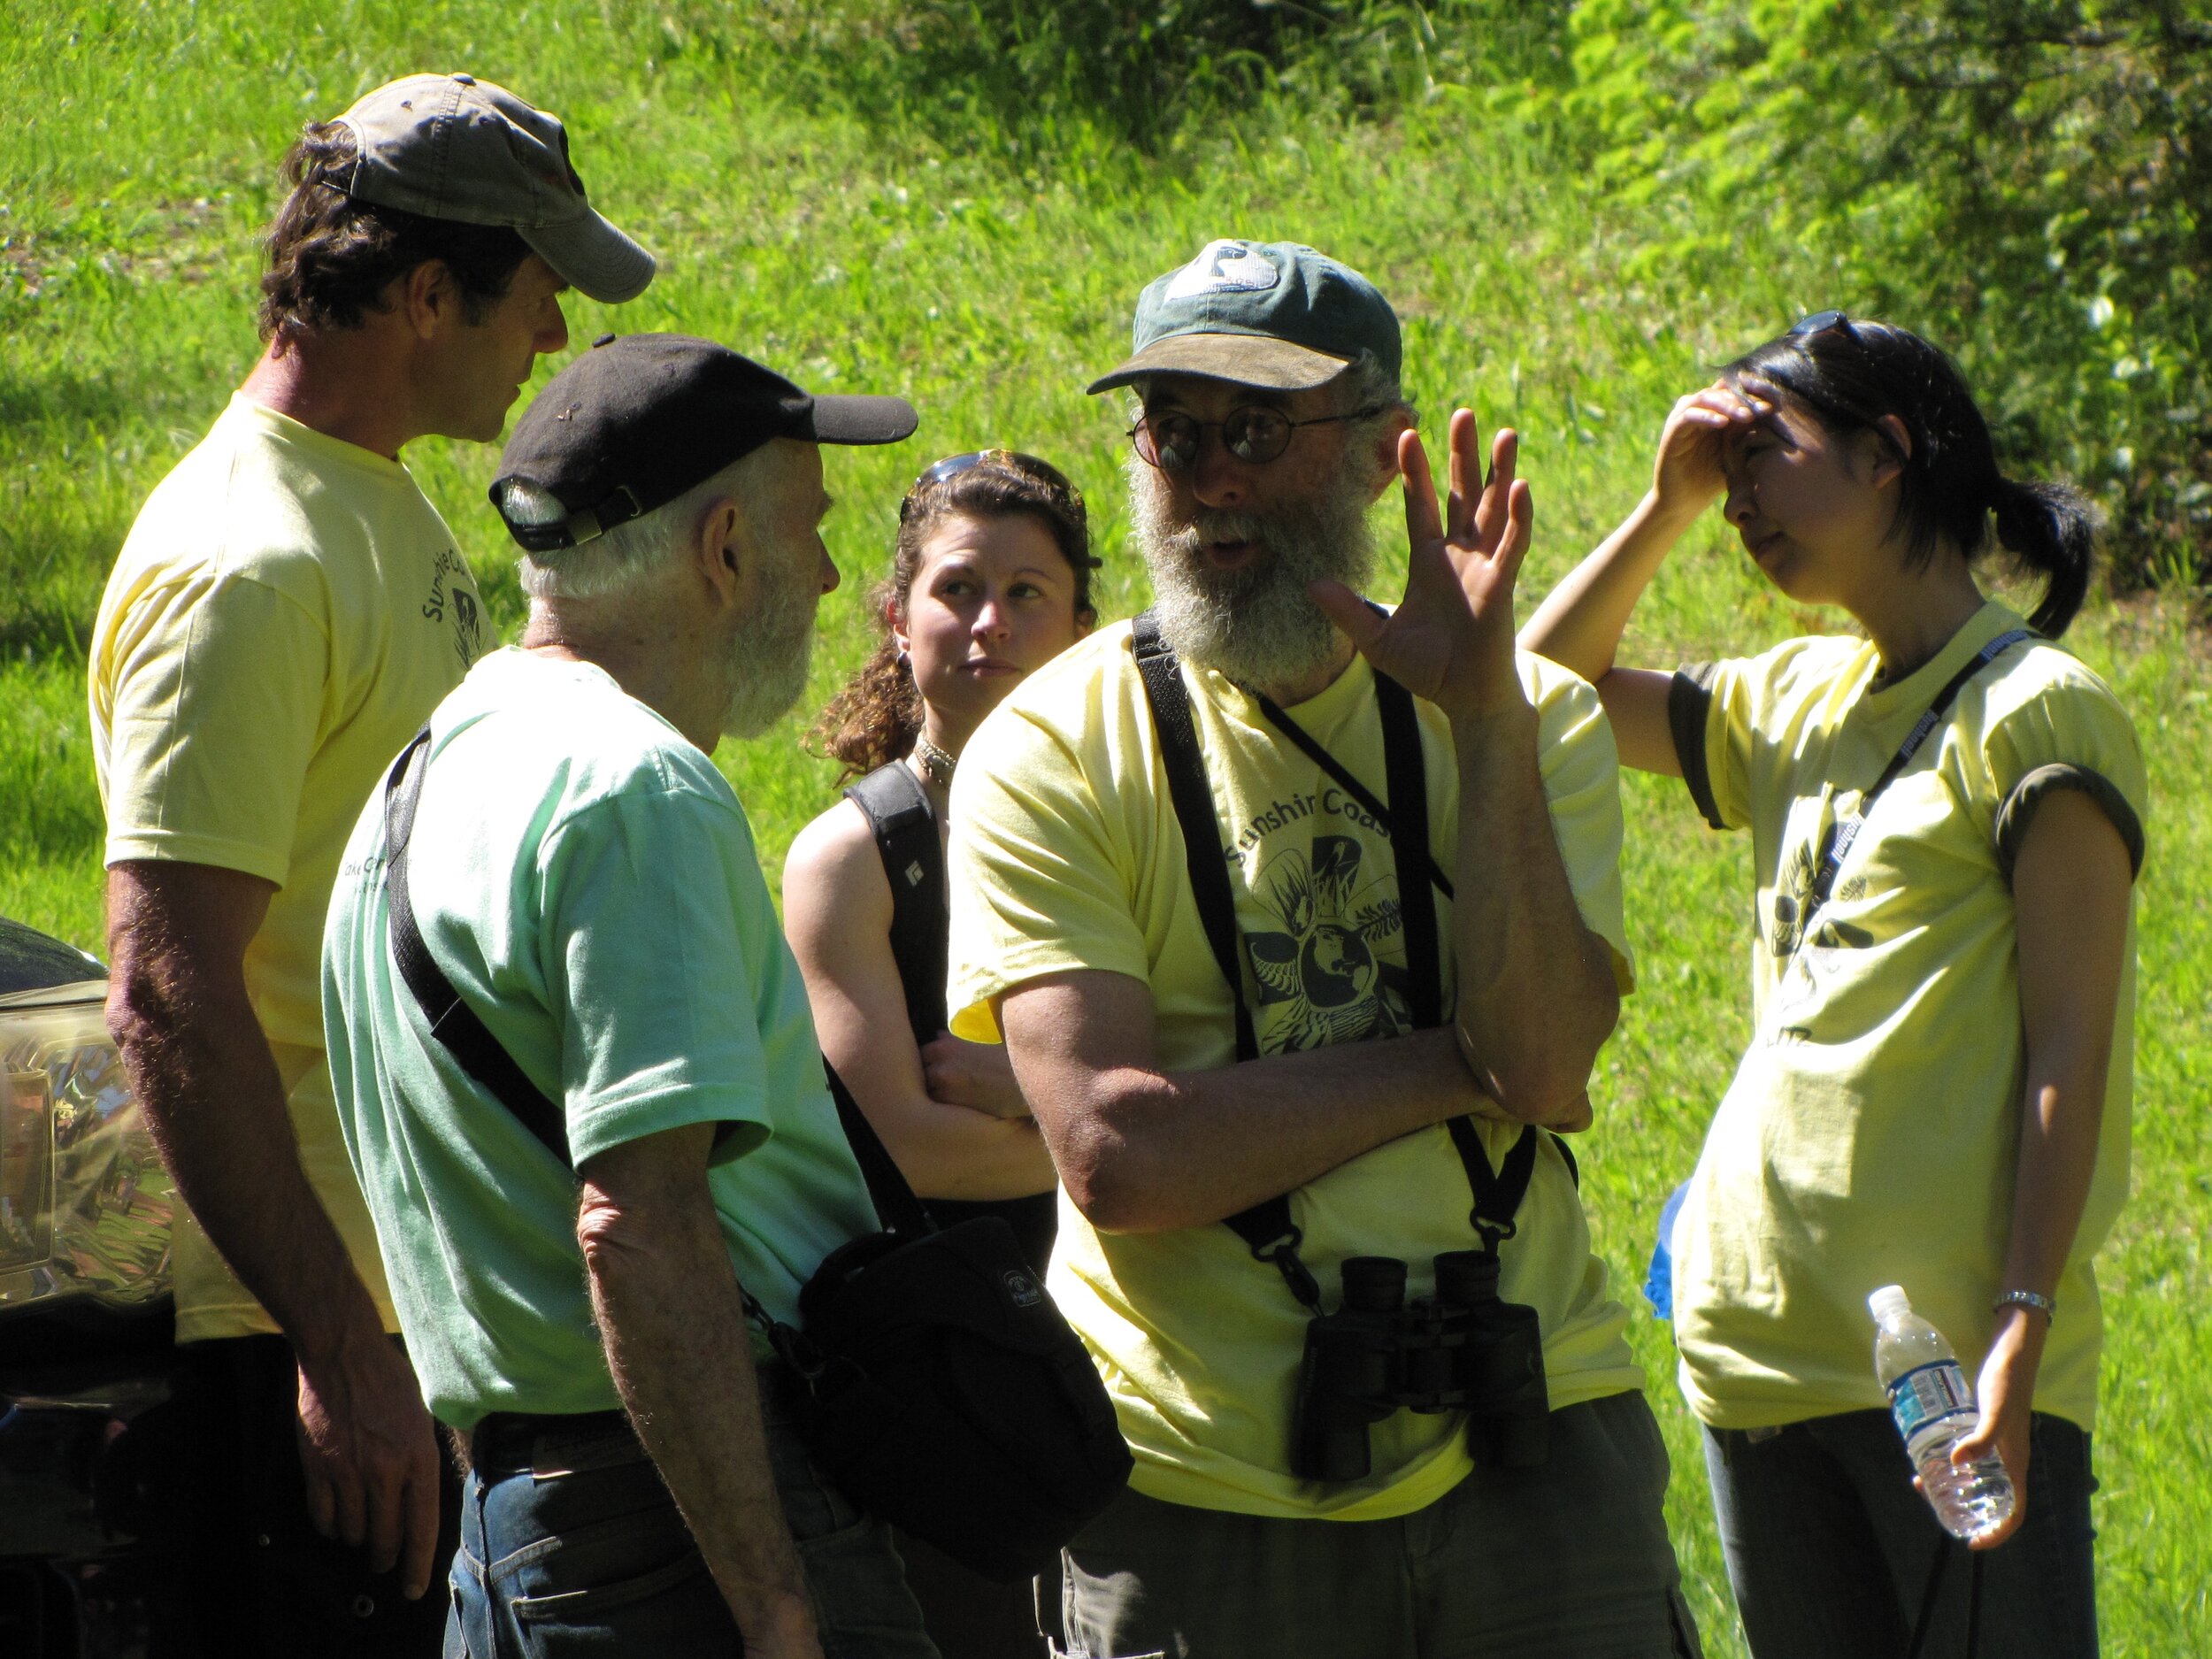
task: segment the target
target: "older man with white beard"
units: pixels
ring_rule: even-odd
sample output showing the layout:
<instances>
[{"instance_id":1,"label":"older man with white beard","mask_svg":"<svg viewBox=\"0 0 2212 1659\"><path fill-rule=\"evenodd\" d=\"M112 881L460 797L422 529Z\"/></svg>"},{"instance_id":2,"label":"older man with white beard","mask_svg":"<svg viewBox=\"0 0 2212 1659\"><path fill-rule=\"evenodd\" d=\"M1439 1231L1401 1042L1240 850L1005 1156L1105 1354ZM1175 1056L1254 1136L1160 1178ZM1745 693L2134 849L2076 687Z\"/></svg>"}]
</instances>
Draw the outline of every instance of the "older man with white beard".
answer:
<instances>
[{"instance_id":1,"label":"older man with white beard","mask_svg":"<svg viewBox=\"0 0 2212 1659\"><path fill-rule=\"evenodd\" d=\"M1130 483L1157 606L1133 626L1101 631L1031 677L985 722L953 787L951 986L956 1034L1002 1041L1057 1164L1066 1195L1050 1288L1100 1363L1137 1461L1130 1493L1066 1550L1055 1636L1064 1654L1378 1659L1451 1655L1661 1656L1698 1650L1661 1511L1668 1462L1584 1217L1563 1132L1588 1125L1587 1076L1631 979L1617 867L1621 830L1613 741L1588 685L1513 648L1512 589L1532 519L1509 432L1497 435L1486 483L1472 414L1452 417L1449 497L1440 507L1400 382L1400 332L1391 307L1358 273L1303 246L1217 241L1144 290L1131 357L1089 389L1136 388ZM1374 562L1366 511L1402 473L1409 545L1405 598L1387 614L1358 597Z\"/></svg>"},{"instance_id":2,"label":"older man with white beard","mask_svg":"<svg viewBox=\"0 0 2212 1659\"><path fill-rule=\"evenodd\" d=\"M761 732L803 689L818 599L838 581L818 531L826 509L819 444L893 442L912 433L915 413L898 398L816 397L723 347L680 335L606 341L554 377L518 425L492 495L518 543L532 613L522 645L480 661L403 756L354 831L325 934L325 1018L341 1118L429 1407L467 1441L471 1466L447 1648L484 1658L556 1645L644 1655L933 1656L888 1536L815 1471L778 1404L764 1337L748 1337L749 1312L795 1324L799 1290L830 1250L876 1227L867 1193L829 1098L802 979L775 919L742 808L709 757L720 737Z\"/></svg>"}]
</instances>

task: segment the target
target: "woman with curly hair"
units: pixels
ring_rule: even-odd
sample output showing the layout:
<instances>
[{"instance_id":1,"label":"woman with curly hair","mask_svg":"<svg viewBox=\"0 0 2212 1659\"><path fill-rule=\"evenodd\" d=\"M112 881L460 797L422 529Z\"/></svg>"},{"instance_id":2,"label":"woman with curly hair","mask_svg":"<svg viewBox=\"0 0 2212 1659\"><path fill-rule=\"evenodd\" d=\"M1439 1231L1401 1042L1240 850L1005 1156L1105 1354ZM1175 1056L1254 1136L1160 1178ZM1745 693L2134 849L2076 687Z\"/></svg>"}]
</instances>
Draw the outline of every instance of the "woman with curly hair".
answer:
<instances>
[{"instance_id":1,"label":"woman with curly hair","mask_svg":"<svg viewBox=\"0 0 2212 1659\"><path fill-rule=\"evenodd\" d=\"M802 830L788 855L784 887L787 932L808 985L822 1045L917 1192L946 1224L983 1210L1005 1216L1041 1272L1053 1233L1055 1171L1001 1049L947 1036L943 997L946 935L942 853L950 780L968 735L1017 682L1091 629L1087 525L1080 496L1056 469L1027 455L996 449L947 458L924 472L902 503L892 578L879 597L887 637L824 713L812 740L856 776L841 802Z\"/></svg>"},{"instance_id":2,"label":"woman with curly hair","mask_svg":"<svg viewBox=\"0 0 2212 1659\"><path fill-rule=\"evenodd\" d=\"M1041 1277L1054 1239L1056 1175L1002 1049L949 1036L944 996L948 922L943 856L950 785L960 754L977 725L1022 679L1091 629L1089 536L1082 498L1057 470L1029 455L995 449L948 457L926 471L902 502L892 577L876 596L887 634L875 652L825 710L811 740L848 768L845 798L802 830L789 851L783 884L787 932L807 984L821 1044L908 1179L941 1225L987 1213L1005 1217ZM942 1651L982 1659L1042 1653L1028 1587L993 1585L902 1535L910 1582Z\"/></svg>"},{"instance_id":3,"label":"woman with curly hair","mask_svg":"<svg viewBox=\"0 0 2212 1659\"><path fill-rule=\"evenodd\" d=\"M902 503L892 577L877 596L887 634L876 651L826 710L811 741L847 766L846 799L809 825L793 843L784 880L787 929L810 989L822 1043L908 1179L942 1223L983 1210L1005 1216L1041 1272L1053 1230L1054 1171L1001 1049L945 1036L943 841L953 770L970 733L1017 682L1091 629L1089 537L1082 499L1060 472L1035 457L997 449L950 457L926 471ZM886 1041L902 1022L913 1041Z\"/></svg>"}]
</instances>

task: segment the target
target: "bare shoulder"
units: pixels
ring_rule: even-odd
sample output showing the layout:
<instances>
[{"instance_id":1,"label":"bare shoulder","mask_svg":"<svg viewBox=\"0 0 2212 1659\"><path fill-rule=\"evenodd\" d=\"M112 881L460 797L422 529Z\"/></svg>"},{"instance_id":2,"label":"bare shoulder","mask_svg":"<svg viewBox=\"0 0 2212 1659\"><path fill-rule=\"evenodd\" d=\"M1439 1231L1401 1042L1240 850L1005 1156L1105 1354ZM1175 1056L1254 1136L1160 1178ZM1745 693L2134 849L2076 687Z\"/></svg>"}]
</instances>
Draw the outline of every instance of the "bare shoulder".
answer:
<instances>
[{"instance_id":1,"label":"bare shoulder","mask_svg":"<svg viewBox=\"0 0 2212 1659\"><path fill-rule=\"evenodd\" d=\"M859 807L849 799L841 799L800 830L787 855L783 886L787 926L795 934L803 930L826 937L849 928L866 928L876 933L888 932L893 898L869 823Z\"/></svg>"}]
</instances>

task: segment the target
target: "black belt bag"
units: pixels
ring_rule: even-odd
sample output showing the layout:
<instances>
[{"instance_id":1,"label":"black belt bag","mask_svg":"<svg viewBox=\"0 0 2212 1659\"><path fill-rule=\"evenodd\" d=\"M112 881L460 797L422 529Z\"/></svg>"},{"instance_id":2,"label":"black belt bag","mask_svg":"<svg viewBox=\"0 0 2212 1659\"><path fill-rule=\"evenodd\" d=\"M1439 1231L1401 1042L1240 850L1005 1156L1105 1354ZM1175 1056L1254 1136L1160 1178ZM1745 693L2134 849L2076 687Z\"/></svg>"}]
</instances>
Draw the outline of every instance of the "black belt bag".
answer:
<instances>
[{"instance_id":1,"label":"black belt bag","mask_svg":"<svg viewBox=\"0 0 2212 1659\"><path fill-rule=\"evenodd\" d=\"M982 1575L1009 1582L1037 1572L1123 1489L1133 1463L1102 1385L1079 1339L1038 1283L1004 1220L982 1217L939 1232L833 1071L825 1066L841 1125L886 1231L853 1240L829 1255L801 1292L799 1328L770 1318L748 1293L745 1307L795 1377L792 1403L803 1440L823 1471L864 1510L909 1531ZM385 787L386 875L392 958L434 1037L572 1173L563 1116L456 992L423 941L408 893L408 848L430 739L426 726L395 762Z\"/></svg>"},{"instance_id":2,"label":"black belt bag","mask_svg":"<svg viewBox=\"0 0 2212 1659\"><path fill-rule=\"evenodd\" d=\"M754 1313L801 1385L794 1402L802 1434L822 1470L864 1509L930 1543L983 1576L1009 1582L1044 1571L1063 1547L1123 1489L1133 1463L1097 1372L1078 1337L1033 1276L1010 1226L1000 1217L979 1217L937 1231L833 1070L831 1092L887 1231L850 1241L828 1256L802 1291L798 1330Z\"/></svg>"}]
</instances>

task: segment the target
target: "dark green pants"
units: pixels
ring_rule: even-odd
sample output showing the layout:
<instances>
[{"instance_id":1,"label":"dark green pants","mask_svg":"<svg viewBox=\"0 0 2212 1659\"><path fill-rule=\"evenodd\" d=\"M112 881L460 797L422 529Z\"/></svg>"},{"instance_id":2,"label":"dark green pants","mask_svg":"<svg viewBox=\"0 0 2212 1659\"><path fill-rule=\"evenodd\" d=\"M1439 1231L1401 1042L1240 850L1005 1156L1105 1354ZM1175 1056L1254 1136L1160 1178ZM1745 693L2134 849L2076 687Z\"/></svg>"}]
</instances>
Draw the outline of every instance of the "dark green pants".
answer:
<instances>
[{"instance_id":1,"label":"dark green pants","mask_svg":"<svg viewBox=\"0 0 2212 1659\"><path fill-rule=\"evenodd\" d=\"M1554 1412L1549 1459L1532 1470L1479 1470L1428 1509L1387 1521L1286 1520L1193 1509L1126 1493L1064 1551L1059 1652L1073 1659L1698 1659L1701 1652L1663 1518L1668 1463L1659 1432L1641 1394L1630 1392Z\"/></svg>"}]
</instances>

